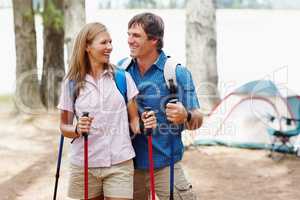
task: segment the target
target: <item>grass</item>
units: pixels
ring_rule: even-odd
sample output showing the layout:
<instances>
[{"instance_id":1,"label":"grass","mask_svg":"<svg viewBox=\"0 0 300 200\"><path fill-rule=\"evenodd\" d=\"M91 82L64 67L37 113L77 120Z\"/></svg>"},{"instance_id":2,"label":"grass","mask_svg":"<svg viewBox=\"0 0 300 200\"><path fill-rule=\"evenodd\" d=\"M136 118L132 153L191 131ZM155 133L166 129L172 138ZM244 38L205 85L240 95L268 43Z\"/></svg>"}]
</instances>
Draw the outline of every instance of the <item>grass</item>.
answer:
<instances>
[{"instance_id":1,"label":"grass","mask_svg":"<svg viewBox=\"0 0 300 200\"><path fill-rule=\"evenodd\" d=\"M14 102L13 95L11 94L3 94L5 95L0 95L0 113L1 115L5 113L7 113L12 111L14 106Z\"/></svg>"},{"instance_id":2,"label":"grass","mask_svg":"<svg viewBox=\"0 0 300 200\"><path fill-rule=\"evenodd\" d=\"M8 103L12 103L13 101L13 95L11 94L3 94L5 95L0 95L0 103L4 103L4 104Z\"/></svg>"}]
</instances>

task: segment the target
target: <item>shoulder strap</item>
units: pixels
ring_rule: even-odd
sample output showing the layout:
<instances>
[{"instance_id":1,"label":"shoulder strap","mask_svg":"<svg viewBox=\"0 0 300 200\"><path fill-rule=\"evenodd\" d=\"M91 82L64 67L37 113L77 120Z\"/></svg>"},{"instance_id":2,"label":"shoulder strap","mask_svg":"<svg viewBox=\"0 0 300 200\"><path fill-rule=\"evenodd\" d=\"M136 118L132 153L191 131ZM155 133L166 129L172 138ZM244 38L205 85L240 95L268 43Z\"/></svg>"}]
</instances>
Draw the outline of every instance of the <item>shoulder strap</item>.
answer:
<instances>
[{"instance_id":1,"label":"shoulder strap","mask_svg":"<svg viewBox=\"0 0 300 200\"><path fill-rule=\"evenodd\" d=\"M170 82L174 82L173 83L176 89L177 87L176 70L177 65L180 65L180 63L179 63L175 60L169 56L168 57L165 64L164 69L164 76L166 84L169 90L172 90L172 85L170 85ZM172 91L171 93L173 93Z\"/></svg>"},{"instance_id":2,"label":"shoulder strap","mask_svg":"<svg viewBox=\"0 0 300 200\"><path fill-rule=\"evenodd\" d=\"M76 86L76 81L74 80L69 80L68 83L69 94L72 100L72 101L74 105L77 97Z\"/></svg>"},{"instance_id":3,"label":"shoulder strap","mask_svg":"<svg viewBox=\"0 0 300 200\"><path fill-rule=\"evenodd\" d=\"M176 89L177 87L176 70L177 65L181 65L181 64L169 56L168 57L165 64L164 69L164 76L166 84L169 90L172 90L172 87L170 87L170 82L174 82L173 83ZM118 68L122 69L123 70L127 70L127 69L131 64L133 60L129 57L122 59L118 64Z\"/></svg>"},{"instance_id":4,"label":"shoulder strap","mask_svg":"<svg viewBox=\"0 0 300 200\"><path fill-rule=\"evenodd\" d=\"M127 70L127 68L131 65L132 61L133 61L131 57L127 57L123 59L118 63L118 68L125 70Z\"/></svg>"},{"instance_id":5,"label":"shoulder strap","mask_svg":"<svg viewBox=\"0 0 300 200\"><path fill-rule=\"evenodd\" d=\"M116 85L118 89L122 95L127 105L128 100L127 99L127 85L125 71L121 69L117 68L116 68L115 72L114 77L116 84ZM73 104L74 107L77 98L76 83L76 81L74 80L69 80L68 84L69 90L69 94L72 100ZM74 112L75 110L73 106Z\"/></svg>"},{"instance_id":6,"label":"shoulder strap","mask_svg":"<svg viewBox=\"0 0 300 200\"><path fill-rule=\"evenodd\" d=\"M122 95L124 99L126 104L128 103L127 94L127 86L125 70L118 68L115 69L114 77L116 85L118 89Z\"/></svg>"},{"instance_id":7,"label":"shoulder strap","mask_svg":"<svg viewBox=\"0 0 300 200\"><path fill-rule=\"evenodd\" d=\"M77 118L75 107L75 103L78 95L76 89L76 81L74 80L69 80L68 83L69 94L73 104L73 112L76 118Z\"/></svg>"}]
</instances>

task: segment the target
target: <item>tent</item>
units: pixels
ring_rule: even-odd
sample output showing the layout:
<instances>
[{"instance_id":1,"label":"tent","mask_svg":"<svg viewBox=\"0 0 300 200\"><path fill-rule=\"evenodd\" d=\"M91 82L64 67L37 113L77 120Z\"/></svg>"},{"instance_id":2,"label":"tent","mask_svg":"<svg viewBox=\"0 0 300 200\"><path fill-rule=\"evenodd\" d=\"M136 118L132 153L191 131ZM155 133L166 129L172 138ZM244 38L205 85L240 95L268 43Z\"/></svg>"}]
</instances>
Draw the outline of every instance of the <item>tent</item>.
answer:
<instances>
[{"instance_id":1,"label":"tent","mask_svg":"<svg viewBox=\"0 0 300 200\"><path fill-rule=\"evenodd\" d=\"M237 147L254 148L270 148L272 137L267 131L268 127L278 130L296 129L295 125L288 126L280 119L287 118L292 118L293 114L290 107L287 102L287 98L283 97L278 89L272 81L266 80L256 80L243 85L228 95L216 106L205 120L201 128L197 130L197 134L193 143L197 145L224 145ZM269 120L272 116L276 120Z\"/></svg>"}]
</instances>

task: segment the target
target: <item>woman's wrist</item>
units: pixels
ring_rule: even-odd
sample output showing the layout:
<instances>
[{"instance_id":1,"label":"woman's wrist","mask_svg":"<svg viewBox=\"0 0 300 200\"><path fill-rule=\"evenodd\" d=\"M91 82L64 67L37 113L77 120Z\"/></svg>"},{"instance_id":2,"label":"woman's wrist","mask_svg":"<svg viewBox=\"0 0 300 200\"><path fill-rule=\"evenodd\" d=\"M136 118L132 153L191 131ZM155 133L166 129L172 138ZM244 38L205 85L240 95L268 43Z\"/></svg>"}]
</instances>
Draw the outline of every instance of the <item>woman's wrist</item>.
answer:
<instances>
[{"instance_id":1,"label":"woman's wrist","mask_svg":"<svg viewBox=\"0 0 300 200\"><path fill-rule=\"evenodd\" d=\"M74 132L75 134L75 138L81 137L80 136L80 135L78 131L78 124L76 124Z\"/></svg>"}]
</instances>

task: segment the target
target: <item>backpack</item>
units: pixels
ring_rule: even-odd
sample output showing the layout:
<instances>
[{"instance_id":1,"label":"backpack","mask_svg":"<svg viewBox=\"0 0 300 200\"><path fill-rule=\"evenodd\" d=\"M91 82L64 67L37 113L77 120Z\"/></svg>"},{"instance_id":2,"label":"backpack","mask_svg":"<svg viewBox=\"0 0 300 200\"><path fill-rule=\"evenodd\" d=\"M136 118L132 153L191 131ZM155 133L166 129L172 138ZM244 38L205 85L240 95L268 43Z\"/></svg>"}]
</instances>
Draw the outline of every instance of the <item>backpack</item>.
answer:
<instances>
[{"instance_id":1,"label":"backpack","mask_svg":"<svg viewBox=\"0 0 300 200\"><path fill-rule=\"evenodd\" d=\"M114 71L114 79L117 87L119 91L123 97L125 101L125 102L127 106L128 101L127 96L127 86L125 70L118 68L117 67ZM69 80L68 85L69 89L69 93L73 102L73 108L75 114L75 103L78 96L77 92L76 91L76 81L74 80Z\"/></svg>"},{"instance_id":2,"label":"backpack","mask_svg":"<svg viewBox=\"0 0 300 200\"><path fill-rule=\"evenodd\" d=\"M169 56L167 56L167 59L164 68L164 77L167 87L171 94L176 94L177 88L176 69L177 65L182 65L176 61ZM128 57L126 58L125 58L119 62L118 67L124 70L127 70L130 65L132 64L133 60L132 58Z\"/></svg>"}]
</instances>

